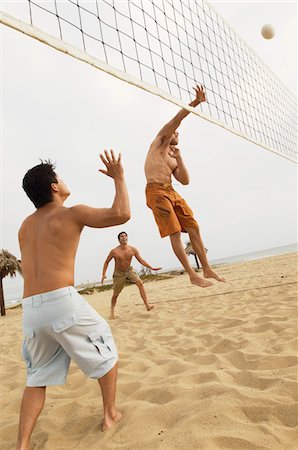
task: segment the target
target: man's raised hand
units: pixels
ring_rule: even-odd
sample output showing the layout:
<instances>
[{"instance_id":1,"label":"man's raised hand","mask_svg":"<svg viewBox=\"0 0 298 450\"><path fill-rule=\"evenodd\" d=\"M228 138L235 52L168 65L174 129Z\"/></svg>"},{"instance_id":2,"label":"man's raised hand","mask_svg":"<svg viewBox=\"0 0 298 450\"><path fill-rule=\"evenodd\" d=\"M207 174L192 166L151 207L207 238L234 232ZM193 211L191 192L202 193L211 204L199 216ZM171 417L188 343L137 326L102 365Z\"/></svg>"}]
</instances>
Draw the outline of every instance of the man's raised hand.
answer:
<instances>
[{"instance_id":1,"label":"man's raised hand","mask_svg":"<svg viewBox=\"0 0 298 450\"><path fill-rule=\"evenodd\" d=\"M121 162L121 156L120 152L117 160L113 151L114 150L110 150L110 154L106 149L103 154L99 154L102 161L106 167L106 170L102 169L99 169L99 173L100 172L114 179L123 177L124 173L123 168Z\"/></svg>"},{"instance_id":2,"label":"man's raised hand","mask_svg":"<svg viewBox=\"0 0 298 450\"><path fill-rule=\"evenodd\" d=\"M192 88L195 90L196 96L195 100L193 102L196 104L192 106L194 106L198 105L198 104L206 101L206 95L204 89L205 88L201 85L200 87L198 84Z\"/></svg>"}]
</instances>

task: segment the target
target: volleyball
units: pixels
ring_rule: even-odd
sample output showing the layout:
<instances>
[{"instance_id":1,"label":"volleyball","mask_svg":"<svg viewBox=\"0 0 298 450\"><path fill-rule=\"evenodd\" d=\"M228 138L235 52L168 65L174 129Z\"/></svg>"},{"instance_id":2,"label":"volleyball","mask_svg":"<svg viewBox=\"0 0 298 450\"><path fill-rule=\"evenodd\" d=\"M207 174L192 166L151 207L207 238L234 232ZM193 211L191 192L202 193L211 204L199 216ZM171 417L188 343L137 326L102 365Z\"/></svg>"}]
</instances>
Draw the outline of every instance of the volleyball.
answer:
<instances>
[{"instance_id":1,"label":"volleyball","mask_svg":"<svg viewBox=\"0 0 298 450\"><path fill-rule=\"evenodd\" d=\"M271 24L267 24L263 26L261 30L261 33L264 39L272 39L274 37L275 33L275 31Z\"/></svg>"}]
</instances>

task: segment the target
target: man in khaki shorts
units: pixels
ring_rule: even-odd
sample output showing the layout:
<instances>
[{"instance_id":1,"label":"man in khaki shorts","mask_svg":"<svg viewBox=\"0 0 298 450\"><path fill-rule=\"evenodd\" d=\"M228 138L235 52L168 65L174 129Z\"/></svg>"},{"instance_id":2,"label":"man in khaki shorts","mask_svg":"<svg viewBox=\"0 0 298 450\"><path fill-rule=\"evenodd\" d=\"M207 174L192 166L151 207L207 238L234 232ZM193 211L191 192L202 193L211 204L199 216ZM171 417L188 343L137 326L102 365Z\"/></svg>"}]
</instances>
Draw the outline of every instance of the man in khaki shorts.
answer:
<instances>
[{"instance_id":1,"label":"man in khaki shorts","mask_svg":"<svg viewBox=\"0 0 298 450\"><path fill-rule=\"evenodd\" d=\"M172 187L172 175L183 185L189 184L189 175L186 167L183 161L180 150L177 147L179 139L177 129L182 121L189 113L187 110L181 109L176 116L161 129L152 143L147 154L145 165L145 173L147 181L146 190L146 197L147 205L152 211L161 236L162 237L169 236L173 250L175 254L185 269L189 276L191 283L203 288L213 285L207 278L212 278L222 282L226 280L217 274L210 266L209 264L197 221L194 219L192 211L186 202ZM204 278L200 277L191 266L188 259L181 240L181 232L188 232L192 246L199 258L203 269ZM205 93L203 87L197 85L194 89L197 97L189 104L194 107L200 103L206 101Z\"/></svg>"},{"instance_id":2,"label":"man in khaki shorts","mask_svg":"<svg viewBox=\"0 0 298 450\"><path fill-rule=\"evenodd\" d=\"M152 270L159 270L162 268L154 268L147 263L141 256L138 250L134 247L128 245L128 237L126 232L122 232L118 234L119 246L111 250L104 264L103 269L101 282L103 283L105 278L109 262L114 258L115 262L115 267L113 277L113 288L114 292L111 301L111 308L110 319L115 319L115 306L119 295L125 285L127 280L137 285L146 308L148 312L154 308L154 306L149 304L145 290L141 279L140 278L131 266L131 259L134 257L144 266Z\"/></svg>"},{"instance_id":3,"label":"man in khaki shorts","mask_svg":"<svg viewBox=\"0 0 298 450\"><path fill-rule=\"evenodd\" d=\"M104 412L103 432L121 420L121 414L116 408L115 404L117 369L117 350L108 323L74 290L74 263L81 232L85 226L96 228L107 227L124 223L130 218L129 203L120 156L116 159L113 152L109 153L105 151L105 156L99 155L107 168L99 171L114 179L115 193L113 205L109 208L95 208L84 205L77 205L67 208L62 205L70 193L62 179L55 173L53 163L43 162L28 171L23 180L23 188L37 210L25 219L19 231L19 239L24 280L23 323L24 338L23 345L23 354L27 368L27 386L24 391L21 408L17 449L26 450L30 448L30 438L37 419L44 406L46 386L65 383L70 362L72 358L87 376L98 380L102 392Z\"/></svg>"}]
</instances>

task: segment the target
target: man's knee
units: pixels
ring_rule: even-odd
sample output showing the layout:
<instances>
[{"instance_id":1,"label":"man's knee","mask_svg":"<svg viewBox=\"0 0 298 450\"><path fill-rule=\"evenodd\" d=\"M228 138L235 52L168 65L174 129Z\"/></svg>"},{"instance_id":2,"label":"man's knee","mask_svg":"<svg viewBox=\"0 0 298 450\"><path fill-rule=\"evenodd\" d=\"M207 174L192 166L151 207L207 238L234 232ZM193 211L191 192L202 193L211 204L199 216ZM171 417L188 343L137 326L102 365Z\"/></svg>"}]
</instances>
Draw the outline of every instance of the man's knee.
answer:
<instances>
[{"instance_id":1,"label":"man's knee","mask_svg":"<svg viewBox=\"0 0 298 450\"><path fill-rule=\"evenodd\" d=\"M176 231L178 232L173 233L169 236L171 240L171 241L180 240L181 236L181 232L180 231Z\"/></svg>"},{"instance_id":2,"label":"man's knee","mask_svg":"<svg viewBox=\"0 0 298 450\"><path fill-rule=\"evenodd\" d=\"M143 282L141 280L135 283L139 289L143 286Z\"/></svg>"},{"instance_id":3,"label":"man's knee","mask_svg":"<svg viewBox=\"0 0 298 450\"><path fill-rule=\"evenodd\" d=\"M190 236L198 235L199 233L199 226L194 227L186 228L185 229L185 230L189 235Z\"/></svg>"}]
</instances>

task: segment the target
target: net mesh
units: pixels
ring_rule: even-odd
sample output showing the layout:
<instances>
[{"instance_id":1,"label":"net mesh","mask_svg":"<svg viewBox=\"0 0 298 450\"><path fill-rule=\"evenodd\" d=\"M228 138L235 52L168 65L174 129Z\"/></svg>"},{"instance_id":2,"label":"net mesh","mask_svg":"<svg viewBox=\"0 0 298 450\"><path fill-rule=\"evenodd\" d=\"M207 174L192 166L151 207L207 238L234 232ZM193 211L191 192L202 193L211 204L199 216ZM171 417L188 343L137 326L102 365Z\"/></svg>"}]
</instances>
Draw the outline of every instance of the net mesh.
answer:
<instances>
[{"instance_id":1,"label":"net mesh","mask_svg":"<svg viewBox=\"0 0 298 450\"><path fill-rule=\"evenodd\" d=\"M204 105L204 113L227 128L291 160L297 160L296 113L296 98L275 75L216 12L208 3L197 0L147 0L127 1L101 0L81 1L77 0L51 1L39 1L25 0L15 14L32 25L78 48L117 69L135 77L147 84L156 86L174 98L187 103L193 99L194 92L192 88L196 83L203 84L207 93L207 101Z\"/></svg>"}]
</instances>

